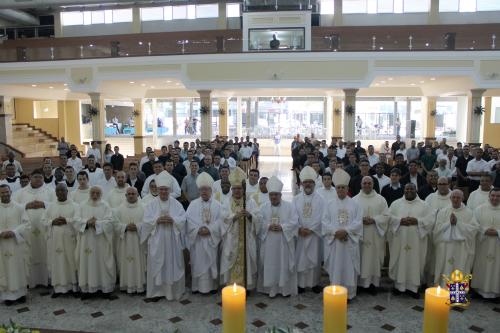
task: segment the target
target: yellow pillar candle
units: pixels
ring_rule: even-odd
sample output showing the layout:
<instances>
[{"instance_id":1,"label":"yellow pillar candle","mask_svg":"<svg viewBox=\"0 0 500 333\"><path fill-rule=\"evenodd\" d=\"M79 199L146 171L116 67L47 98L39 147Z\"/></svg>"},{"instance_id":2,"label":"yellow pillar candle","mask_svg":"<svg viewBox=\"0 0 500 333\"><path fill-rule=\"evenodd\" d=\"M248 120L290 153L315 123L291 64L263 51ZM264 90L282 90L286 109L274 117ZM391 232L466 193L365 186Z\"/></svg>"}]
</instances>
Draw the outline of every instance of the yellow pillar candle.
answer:
<instances>
[{"instance_id":1,"label":"yellow pillar candle","mask_svg":"<svg viewBox=\"0 0 500 333\"><path fill-rule=\"evenodd\" d=\"M233 284L235 285L223 288L222 293L222 307L223 333L245 333L245 319L246 291L244 287Z\"/></svg>"},{"instance_id":2,"label":"yellow pillar candle","mask_svg":"<svg viewBox=\"0 0 500 333\"><path fill-rule=\"evenodd\" d=\"M423 333L444 333L448 332L449 302L449 291L443 289L438 286L438 287L427 288L425 294L424 323Z\"/></svg>"},{"instance_id":3,"label":"yellow pillar candle","mask_svg":"<svg viewBox=\"0 0 500 333\"><path fill-rule=\"evenodd\" d=\"M348 292L346 288L338 285L334 285L325 287L323 292L324 314L323 318L324 328L324 333L345 333L347 330L347 302Z\"/></svg>"}]
</instances>

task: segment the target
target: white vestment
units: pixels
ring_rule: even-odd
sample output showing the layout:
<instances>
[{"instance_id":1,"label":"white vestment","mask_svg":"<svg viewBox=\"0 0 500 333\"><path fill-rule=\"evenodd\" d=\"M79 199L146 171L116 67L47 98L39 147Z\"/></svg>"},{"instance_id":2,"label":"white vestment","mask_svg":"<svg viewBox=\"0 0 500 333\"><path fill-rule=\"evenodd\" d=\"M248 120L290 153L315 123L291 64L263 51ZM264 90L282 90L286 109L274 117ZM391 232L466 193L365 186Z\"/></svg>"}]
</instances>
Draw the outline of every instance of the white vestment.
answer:
<instances>
[{"instance_id":1,"label":"white vestment","mask_svg":"<svg viewBox=\"0 0 500 333\"><path fill-rule=\"evenodd\" d=\"M145 208L148 205L157 198L157 195L153 195L150 193L149 193L141 199L141 202Z\"/></svg>"},{"instance_id":2,"label":"white vestment","mask_svg":"<svg viewBox=\"0 0 500 333\"><path fill-rule=\"evenodd\" d=\"M13 231L16 237L7 239L1 238L0 241L0 301L9 300L13 301L27 294L29 252L24 237L25 234L29 234L29 224L23 223L22 217L24 213L23 207L12 201L8 204L0 203L0 233L6 231Z\"/></svg>"},{"instance_id":3,"label":"white vestment","mask_svg":"<svg viewBox=\"0 0 500 333\"><path fill-rule=\"evenodd\" d=\"M89 199L90 191L90 187L87 187L89 188L83 190L78 188L76 190L69 193L68 192L68 196L71 200L80 205L84 203Z\"/></svg>"},{"instance_id":4,"label":"white vestment","mask_svg":"<svg viewBox=\"0 0 500 333\"><path fill-rule=\"evenodd\" d=\"M345 286L348 290L348 296L350 300L356 296L357 281L360 270L360 250L359 246L363 231L363 226L362 221L363 211L355 201L348 197L341 200L337 197L329 202L324 212L322 220L322 229L324 249L324 266L329 275L330 283ZM335 232L339 230L345 230L347 233L347 242L334 238Z\"/></svg>"},{"instance_id":5,"label":"white vestment","mask_svg":"<svg viewBox=\"0 0 500 333\"><path fill-rule=\"evenodd\" d=\"M116 270L113 249L113 235L114 227L112 211L104 201L100 200L96 202L89 199L80 205L80 220L74 225L77 231L76 262L78 270L78 284L82 291L92 293L100 290L105 293L109 293L114 290L116 279ZM93 217L96 219L95 228L87 228L87 221Z\"/></svg>"},{"instance_id":6,"label":"white vestment","mask_svg":"<svg viewBox=\"0 0 500 333\"><path fill-rule=\"evenodd\" d=\"M223 218L222 207L220 203L212 198L205 202L201 197L192 201L189 206L186 213L187 223L186 227L187 243L190 252L191 264L192 286L192 291L198 291L203 293L207 293L218 288L218 264L217 260L218 248L221 238L221 226L223 222ZM205 236L198 235L199 230L203 227L207 228L211 234Z\"/></svg>"},{"instance_id":7,"label":"white vestment","mask_svg":"<svg viewBox=\"0 0 500 333\"><path fill-rule=\"evenodd\" d=\"M127 183L124 188L119 188L118 186L109 191L104 198L104 199L112 209L114 209L120 206L124 203L126 202L126 193L127 189L129 186Z\"/></svg>"},{"instance_id":8,"label":"white vestment","mask_svg":"<svg viewBox=\"0 0 500 333\"><path fill-rule=\"evenodd\" d=\"M185 273L183 251L183 235L185 228L186 215L182 206L177 200L170 198L166 201L163 201L158 197L145 207L144 223L140 232L142 244L147 238L148 242L147 275L147 296L148 298L165 296L167 300L179 300L185 291ZM158 217L167 215L174 220L174 225L167 225L157 224Z\"/></svg>"},{"instance_id":9,"label":"white vestment","mask_svg":"<svg viewBox=\"0 0 500 333\"><path fill-rule=\"evenodd\" d=\"M475 259L473 266L473 273L472 286L479 294L485 298L493 298L500 297L500 205L493 207L489 201L474 210L474 213L480 226L477 238L477 243ZM497 236L489 236L485 235L485 231L491 227L497 231Z\"/></svg>"},{"instance_id":10,"label":"white vestment","mask_svg":"<svg viewBox=\"0 0 500 333\"><path fill-rule=\"evenodd\" d=\"M104 177L102 177L98 183L95 185L101 187L104 199L108 194L109 192L117 186L117 184L115 179L113 176L109 178L111 179L107 179Z\"/></svg>"},{"instance_id":11,"label":"white vestment","mask_svg":"<svg viewBox=\"0 0 500 333\"><path fill-rule=\"evenodd\" d=\"M222 206L224 206L224 202L229 201L232 197L232 192L230 189L229 192L225 194L221 191L217 192L212 192L212 197L220 203L221 203Z\"/></svg>"},{"instance_id":12,"label":"white vestment","mask_svg":"<svg viewBox=\"0 0 500 333\"><path fill-rule=\"evenodd\" d=\"M181 189L178 182L177 181L169 172L168 174L170 181L171 179L170 196L171 196L175 198L179 198L181 195ZM145 181L141 192L141 197L144 197L150 193L149 188L151 181L155 179L157 175L155 174L151 174L153 175L148 176ZM188 173L190 172L188 169Z\"/></svg>"},{"instance_id":13,"label":"white vestment","mask_svg":"<svg viewBox=\"0 0 500 333\"><path fill-rule=\"evenodd\" d=\"M352 199L363 209L363 217L371 217L376 223L363 226L363 235L360 243L361 259L359 282L360 286L367 289L372 284L376 287L380 286L381 271L385 255L386 245L385 237L388 227L389 219L387 215L388 206L384 197L372 190L369 195L362 191Z\"/></svg>"},{"instance_id":14,"label":"white vestment","mask_svg":"<svg viewBox=\"0 0 500 333\"><path fill-rule=\"evenodd\" d=\"M413 201L408 201L404 197L393 202L389 209L389 216L390 220L388 237L390 252L389 276L395 283L395 288L402 292L409 290L416 293L423 280L428 246L428 236L432 231L434 224L435 212L423 201L417 197ZM406 217L413 217L417 219L418 225L400 226L400 220Z\"/></svg>"},{"instance_id":15,"label":"white vestment","mask_svg":"<svg viewBox=\"0 0 500 333\"><path fill-rule=\"evenodd\" d=\"M489 200L489 189L488 191L484 191L479 188L478 189L470 193L470 194L467 200L467 206L473 211L480 206L488 202Z\"/></svg>"},{"instance_id":16,"label":"white vestment","mask_svg":"<svg viewBox=\"0 0 500 333\"><path fill-rule=\"evenodd\" d=\"M269 201L269 193L263 193L259 190L256 192L251 194L251 199L253 199L256 204L259 208ZM228 194L229 196L229 193Z\"/></svg>"},{"instance_id":17,"label":"white vestment","mask_svg":"<svg viewBox=\"0 0 500 333\"><path fill-rule=\"evenodd\" d=\"M115 222L116 255L120 284L120 289L132 293L140 293L144 292L146 281L146 248L140 241L140 232L142 228L144 215L144 207L141 202L131 203L125 201L113 211ZM135 224L138 231L126 231L127 224Z\"/></svg>"},{"instance_id":18,"label":"white vestment","mask_svg":"<svg viewBox=\"0 0 500 333\"><path fill-rule=\"evenodd\" d=\"M457 209L451 207L440 209L437 215L433 232L434 250L435 263L434 267L434 284L440 284L443 288L446 284L442 277L443 274L449 277L452 272L457 269L466 275L471 273L475 250L475 239L479 226L471 210L463 205ZM453 212L457 219L456 225L451 225L450 221L450 217Z\"/></svg>"},{"instance_id":19,"label":"white vestment","mask_svg":"<svg viewBox=\"0 0 500 333\"><path fill-rule=\"evenodd\" d=\"M26 235L25 239L28 243L29 248L31 249L30 260L29 286L32 288L38 285L48 286L47 255L47 246L46 229L42 222L42 216L49 203L53 201L55 196L54 190L44 186L33 189L30 184L19 190L13 195L14 201L25 207L26 204L35 200L44 202L46 208L36 209L30 209L26 210L23 218L30 226L30 236Z\"/></svg>"},{"instance_id":20,"label":"white vestment","mask_svg":"<svg viewBox=\"0 0 500 333\"><path fill-rule=\"evenodd\" d=\"M295 263L295 244L299 226L297 213L293 204L289 202L282 200L278 206L273 206L270 202L261 207L261 216L262 225L260 235L261 246L260 247L260 273L259 278L258 291L268 294L273 297L279 294L284 296L297 295L297 271ZM272 231L268 228L273 224L281 225L282 231Z\"/></svg>"},{"instance_id":21,"label":"white vestment","mask_svg":"<svg viewBox=\"0 0 500 333\"><path fill-rule=\"evenodd\" d=\"M312 233L305 237L298 235L295 255L298 287L303 288L318 286L320 281L322 257L323 250L322 247L321 221L326 204L326 202L321 195L314 191L311 195L306 195L302 192L295 196L292 202L298 218L298 228L308 228Z\"/></svg>"},{"instance_id":22,"label":"white vestment","mask_svg":"<svg viewBox=\"0 0 500 333\"><path fill-rule=\"evenodd\" d=\"M225 285L232 283L231 278L231 270L237 260L240 236L239 238L241 220L233 222L234 215L242 209L242 205L237 207L233 197L228 200L223 202L223 206L224 222L221 227L222 241L221 246L220 269L221 283ZM247 219L246 224L246 250L247 284L246 289L249 290L255 289L257 282L258 259L257 244L257 239L260 228L260 215L258 211L257 206L253 200L249 199L246 203L246 210L252 215L252 219Z\"/></svg>"},{"instance_id":23,"label":"white vestment","mask_svg":"<svg viewBox=\"0 0 500 333\"><path fill-rule=\"evenodd\" d=\"M56 293L65 293L71 291L77 291L77 269L75 261L76 237L74 226L80 219L80 206L69 199L63 202L57 200L49 204L43 215L42 220L47 230L47 265L52 287ZM64 217L67 224L63 225L52 225L53 220L59 217Z\"/></svg>"},{"instance_id":24,"label":"white vestment","mask_svg":"<svg viewBox=\"0 0 500 333\"><path fill-rule=\"evenodd\" d=\"M336 190L332 185L329 190L322 186L315 190L315 192L322 196L326 203L330 202L329 201L337 199L337 194Z\"/></svg>"},{"instance_id":25,"label":"white vestment","mask_svg":"<svg viewBox=\"0 0 500 333\"><path fill-rule=\"evenodd\" d=\"M89 185L92 186L98 185L104 178L104 174L102 169L101 168L97 168L92 172L88 170L90 169L82 169L88 174L89 178Z\"/></svg>"},{"instance_id":26,"label":"white vestment","mask_svg":"<svg viewBox=\"0 0 500 333\"><path fill-rule=\"evenodd\" d=\"M437 211L443 208L446 208L451 207L451 200L450 202L451 191L449 191L447 195L442 195L437 191L428 195L425 200L425 203L429 205L436 213L437 215Z\"/></svg>"}]
</instances>

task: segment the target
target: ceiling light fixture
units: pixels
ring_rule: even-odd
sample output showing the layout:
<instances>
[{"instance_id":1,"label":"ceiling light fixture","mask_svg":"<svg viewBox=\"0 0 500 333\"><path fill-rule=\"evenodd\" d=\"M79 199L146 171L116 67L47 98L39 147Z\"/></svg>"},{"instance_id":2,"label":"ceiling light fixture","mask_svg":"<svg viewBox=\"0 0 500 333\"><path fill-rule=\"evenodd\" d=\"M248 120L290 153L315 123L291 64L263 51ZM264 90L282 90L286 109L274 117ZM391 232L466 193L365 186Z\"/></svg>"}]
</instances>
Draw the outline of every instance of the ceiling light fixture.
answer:
<instances>
[{"instance_id":1,"label":"ceiling light fixture","mask_svg":"<svg viewBox=\"0 0 500 333\"><path fill-rule=\"evenodd\" d=\"M431 81L435 81L437 79L435 77L431 77L430 79Z\"/></svg>"},{"instance_id":2,"label":"ceiling light fixture","mask_svg":"<svg viewBox=\"0 0 500 333\"><path fill-rule=\"evenodd\" d=\"M132 81L129 81L130 84L134 84L136 82Z\"/></svg>"},{"instance_id":3,"label":"ceiling light fixture","mask_svg":"<svg viewBox=\"0 0 500 333\"><path fill-rule=\"evenodd\" d=\"M415 86L417 84L413 83L410 83L411 86Z\"/></svg>"},{"instance_id":4,"label":"ceiling light fixture","mask_svg":"<svg viewBox=\"0 0 500 333\"><path fill-rule=\"evenodd\" d=\"M35 84L30 85L33 87L37 87L37 85Z\"/></svg>"},{"instance_id":5,"label":"ceiling light fixture","mask_svg":"<svg viewBox=\"0 0 500 333\"><path fill-rule=\"evenodd\" d=\"M54 87L53 86L49 86L49 89L53 89Z\"/></svg>"},{"instance_id":6,"label":"ceiling light fixture","mask_svg":"<svg viewBox=\"0 0 500 333\"><path fill-rule=\"evenodd\" d=\"M138 42L139 45L143 45L143 42L141 41Z\"/></svg>"},{"instance_id":7,"label":"ceiling light fixture","mask_svg":"<svg viewBox=\"0 0 500 333\"><path fill-rule=\"evenodd\" d=\"M391 81L394 79L391 77L389 77L388 80Z\"/></svg>"},{"instance_id":8,"label":"ceiling light fixture","mask_svg":"<svg viewBox=\"0 0 500 333\"><path fill-rule=\"evenodd\" d=\"M144 83L142 83L141 86L144 87L147 85Z\"/></svg>"},{"instance_id":9,"label":"ceiling light fixture","mask_svg":"<svg viewBox=\"0 0 500 333\"><path fill-rule=\"evenodd\" d=\"M65 83L62 85L66 87L68 85Z\"/></svg>"},{"instance_id":10,"label":"ceiling light fixture","mask_svg":"<svg viewBox=\"0 0 500 333\"><path fill-rule=\"evenodd\" d=\"M383 80L379 82L382 84L385 84L387 82Z\"/></svg>"}]
</instances>

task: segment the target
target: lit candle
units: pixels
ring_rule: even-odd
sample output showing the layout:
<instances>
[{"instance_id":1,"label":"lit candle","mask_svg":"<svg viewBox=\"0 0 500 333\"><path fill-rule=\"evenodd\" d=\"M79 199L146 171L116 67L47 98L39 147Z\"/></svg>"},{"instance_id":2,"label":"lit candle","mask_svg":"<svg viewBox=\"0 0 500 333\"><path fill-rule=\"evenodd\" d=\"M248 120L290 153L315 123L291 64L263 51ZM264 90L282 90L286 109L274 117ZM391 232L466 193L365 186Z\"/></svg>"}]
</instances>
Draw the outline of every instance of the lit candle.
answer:
<instances>
[{"instance_id":1,"label":"lit candle","mask_svg":"<svg viewBox=\"0 0 500 333\"><path fill-rule=\"evenodd\" d=\"M448 332L449 304L449 291L442 289L439 287L427 288L425 294L424 324L423 333L444 333Z\"/></svg>"},{"instance_id":2,"label":"lit candle","mask_svg":"<svg viewBox=\"0 0 500 333\"><path fill-rule=\"evenodd\" d=\"M328 286L324 288L323 292L324 314L323 312L324 333L345 333L347 330L347 300L348 292L346 288L338 285L334 285L332 286Z\"/></svg>"},{"instance_id":3,"label":"lit candle","mask_svg":"<svg viewBox=\"0 0 500 333\"><path fill-rule=\"evenodd\" d=\"M222 316L223 324L223 333L241 333L245 332L245 313L246 295L246 291L244 287L236 285L236 282L234 285L223 288L222 293L222 304L223 312Z\"/></svg>"}]
</instances>

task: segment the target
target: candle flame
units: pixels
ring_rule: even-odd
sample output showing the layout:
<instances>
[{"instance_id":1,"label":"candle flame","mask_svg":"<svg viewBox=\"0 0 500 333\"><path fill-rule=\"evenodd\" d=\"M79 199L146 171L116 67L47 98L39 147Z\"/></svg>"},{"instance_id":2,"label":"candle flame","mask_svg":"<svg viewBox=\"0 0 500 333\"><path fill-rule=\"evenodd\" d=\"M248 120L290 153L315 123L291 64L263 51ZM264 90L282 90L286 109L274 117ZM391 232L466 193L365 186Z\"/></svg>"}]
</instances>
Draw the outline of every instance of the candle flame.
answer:
<instances>
[{"instance_id":1,"label":"candle flame","mask_svg":"<svg viewBox=\"0 0 500 333\"><path fill-rule=\"evenodd\" d=\"M441 295L440 294L441 289L439 285L437 288L437 295Z\"/></svg>"},{"instance_id":2,"label":"candle flame","mask_svg":"<svg viewBox=\"0 0 500 333\"><path fill-rule=\"evenodd\" d=\"M336 287L335 284L332 288L333 293L337 292L336 291Z\"/></svg>"},{"instance_id":3,"label":"candle flame","mask_svg":"<svg viewBox=\"0 0 500 333\"><path fill-rule=\"evenodd\" d=\"M236 283L234 283L233 286L233 292L236 293L237 291Z\"/></svg>"}]
</instances>

